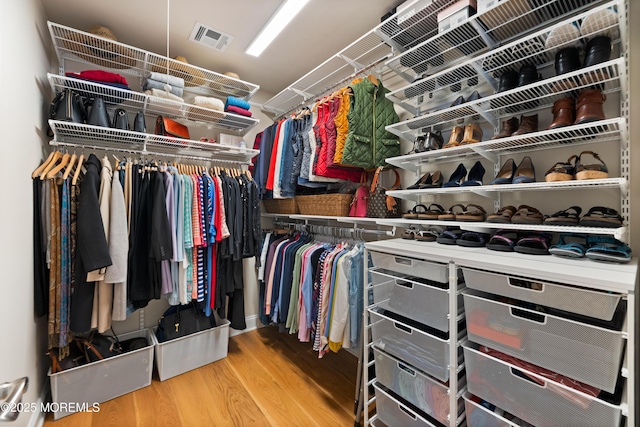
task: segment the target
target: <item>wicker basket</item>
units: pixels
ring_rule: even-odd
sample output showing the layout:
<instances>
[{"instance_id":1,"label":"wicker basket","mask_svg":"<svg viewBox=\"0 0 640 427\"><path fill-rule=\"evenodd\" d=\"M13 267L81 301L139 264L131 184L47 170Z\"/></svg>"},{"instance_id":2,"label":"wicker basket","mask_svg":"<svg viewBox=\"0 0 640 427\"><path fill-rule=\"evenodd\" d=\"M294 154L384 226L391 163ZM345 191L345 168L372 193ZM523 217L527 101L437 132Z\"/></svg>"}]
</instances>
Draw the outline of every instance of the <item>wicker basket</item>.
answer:
<instances>
[{"instance_id":1,"label":"wicker basket","mask_svg":"<svg viewBox=\"0 0 640 427\"><path fill-rule=\"evenodd\" d=\"M351 202L354 196L350 194L325 194L323 195L316 195L296 196L296 200L301 214L306 215L341 216L348 216Z\"/></svg>"},{"instance_id":2,"label":"wicker basket","mask_svg":"<svg viewBox=\"0 0 640 427\"><path fill-rule=\"evenodd\" d=\"M265 211L269 213L282 214L296 214L300 213L297 203L295 198L287 198L283 199L266 199L262 200Z\"/></svg>"}]
</instances>

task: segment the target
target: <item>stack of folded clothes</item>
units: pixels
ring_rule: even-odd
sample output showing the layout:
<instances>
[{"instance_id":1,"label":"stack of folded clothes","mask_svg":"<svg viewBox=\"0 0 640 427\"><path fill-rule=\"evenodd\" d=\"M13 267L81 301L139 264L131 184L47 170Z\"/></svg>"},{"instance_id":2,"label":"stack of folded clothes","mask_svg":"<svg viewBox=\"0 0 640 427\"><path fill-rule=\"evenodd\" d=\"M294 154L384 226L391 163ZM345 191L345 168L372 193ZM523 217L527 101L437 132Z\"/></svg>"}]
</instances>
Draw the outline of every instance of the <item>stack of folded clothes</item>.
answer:
<instances>
[{"instance_id":1,"label":"stack of folded clothes","mask_svg":"<svg viewBox=\"0 0 640 427\"><path fill-rule=\"evenodd\" d=\"M179 77L169 75L156 72L148 72L146 75L146 79L143 85L143 90L147 93L156 96L161 96L151 92L156 92L161 91L166 92L180 98L182 97L185 84L184 79ZM154 91L155 88L158 91Z\"/></svg>"},{"instance_id":2,"label":"stack of folded clothes","mask_svg":"<svg viewBox=\"0 0 640 427\"><path fill-rule=\"evenodd\" d=\"M100 70L86 70L79 73L68 72L64 75L71 78L105 85L129 91L130 89L127 80L122 76L118 74ZM67 85L78 92L82 96L86 98L93 98L93 89L87 87L88 85L77 82L67 82ZM123 98L128 98L128 94L119 92L115 95L116 91L113 91L114 96L102 96L105 102L117 104L123 101Z\"/></svg>"},{"instance_id":3,"label":"stack of folded clothes","mask_svg":"<svg viewBox=\"0 0 640 427\"><path fill-rule=\"evenodd\" d=\"M228 96L225 105L225 112L229 112L241 115L248 117L252 117L252 114L249 110L250 106L249 102L242 99L231 96Z\"/></svg>"}]
</instances>

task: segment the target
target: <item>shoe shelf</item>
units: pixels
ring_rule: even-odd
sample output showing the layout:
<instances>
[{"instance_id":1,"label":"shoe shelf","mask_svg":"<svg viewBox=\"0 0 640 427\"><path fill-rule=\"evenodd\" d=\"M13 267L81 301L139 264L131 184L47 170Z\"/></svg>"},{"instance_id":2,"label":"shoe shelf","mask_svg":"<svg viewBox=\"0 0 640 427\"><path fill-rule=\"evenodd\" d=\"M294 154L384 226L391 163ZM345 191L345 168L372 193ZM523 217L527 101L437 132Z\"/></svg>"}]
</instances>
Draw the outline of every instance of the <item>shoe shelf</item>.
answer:
<instances>
[{"instance_id":1,"label":"shoe shelf","mask_svg":"<svg viewBox=\"0 0 640 427\"><path fill-rule=\"evenodd\" d=\"M69 122L49 120L49 125L53 131L54 137L50 144L56 146L69 146L137 153L148 155L169 155L180 157L191 158L214 162L218 160L229 161L240 163L249 163L253 157L259 154L259 150L250 149L169 137L164 136Z\"/></svg>"},{"instance_id":2,"label":"shoe shelf","mask_svg":"<svg viewBox=\"0 0 640 427\"><path fill-rule=\"evenodd\" d=\"M436 163L459 161L464 158L485 157L497 163L498 156L521 152L587 144L621 140L626 146L626 138L621 137L627 126L626 119L619 117L593 122L514 136L493 140L488 140L473 144L467 144L449 148L429 151L389 158L385 161L390 164L403 169L419 173L424 166Z\"/></svg>"},{"instance_id":3,"label":"shoe shelf","mask_svg":"<svg viewBox=\"0 0 640 427\"><path fill-rule=\"evenodd\" d=\"M626 178L607 178L603 179L593 179L550 182L542 182L496 185L466 186L442 188L436 188L409 190L397 190L387 191L386 194L395 197L417 202L424 196L453 194L472 193L491 198L494 193L510 192L533 191L565 190L588 189L618 188L623 192L627 191L628 184Z\"/></svg>"},{"instance_id":4,"label":"shoe shelf","mask_svg":"<svg viewBox=\"0 0 640 427\"><path fill-rule=\"evenodd\" d=\"M604 87L603 93L606 94L626 89L623 86L624 77L624 58L618 58L606 62L520 87L507 91L501 92L459 105L434 111L412 119L387 126L387 130L394 134L407 139L412 140L426 128L449 129L467 120L477 120L481 117L491 123L493 127L499 127L499 119L536 110L550 110L554 102L565 94L599 85Z\"/></svg>"},{"instance_id":5,"label":"shoe shelf","mask_svg":"<svg viewBox=\"0 0 640 427\"><path fill-rule=\"evenodd\" d=\"M123 108L128 112L134 114L142 110L146 115L153 116L163 115L180 121L187 125L195 125L222 129L233 132L242 136L259 123L258 119L212 109L149 95L139 92L117 88L110 86L69 77L48 73L47 77L53 91L58 92L71 88L86 97L102 97L110 108Z\"/></svg>"},{"instance_id":6,"label":"shoe shelf","mask_svg":"<svg viewBox=\"0 0 640 427\"><path fill-rule=\"evenodd\" d=\"M560 20L565 19L568 14L574 14L599 1L549 0L540 4L518 1L503 1L481 13L473 15L459 25L444 32L438 33L387 61L386 65L411 83L426 74L434 74L445 67L450 68L474 55L480 54L490 49Z\"/></svg>"},{"instance_id":7,"label":"shoe shelf","mask_svg":"<svg viewBox=\"0 0 640 427\"><path fill-rule=\"evenodd\" d=\"M60 62L61 74L64 67L64 61L69 60L105 67L111 69L115 72L142 78L147 72L152 71L166 73L168 68L170 74L180 77L187 77L191 82L185 85L186 92L208 96L222 97L233 96L248 100L260 89L257 85L189 64L118 42L103 38L92 34L48 21L49 32L58 58Z\"/></svg>"},{"instance_id":8,"label":"shoe shelf","mask_svg":"<svg viewBox=\"0 0 640 427\"><path fill-rule=\"evenodd\" d=\"M498 89L498 78L505 71L511 69L517 70L525 63L537 65L539 72L553 67L556 52L562 47L579 46L591 35L587 34L569 36L560 43L554 41L547 44L548 33L579 22L590 15L600 13L610 8L618 7L618 14L625 13L620 5L622 0L614 0L575 15L558 23L504 45L495 48L483 54L461 63L458 66L443 70L387 94L388 98L417 115L422 115L426 109L432 110L446 110L455 98L461 95L465 97L473 90L483 93L490 89L494 91ZM614 35L621 34L619 20L615 24L605 23L606 27L602 30ZM583 69L574 74L579 75L590 69ZM461 84L466 81L466 89L461 91ZM560 80L566 79L567 75L556 77ZM533 94L534 100L543 93ZM512 92L522 91L521 87ZM473 83L477 75L477 85Z\"/></svg>"}]
</instances>

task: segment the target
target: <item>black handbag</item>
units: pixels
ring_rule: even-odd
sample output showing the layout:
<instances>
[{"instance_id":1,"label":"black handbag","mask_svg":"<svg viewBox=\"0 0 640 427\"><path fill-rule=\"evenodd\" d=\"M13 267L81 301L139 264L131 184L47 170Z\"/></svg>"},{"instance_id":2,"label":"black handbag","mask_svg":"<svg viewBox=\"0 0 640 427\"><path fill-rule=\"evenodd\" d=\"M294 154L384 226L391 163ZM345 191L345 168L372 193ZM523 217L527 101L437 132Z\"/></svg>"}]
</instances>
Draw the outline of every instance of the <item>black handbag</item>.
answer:
<instances>
[{"instance_id":1,"label":"black handbag","mask_svg":"<svg viewBox=\"0 0 640 427\"><path fill-rule=\"evenodd\" d=\"M214 315L206 317L204 313L197 309L195 305L192 303L179 306L173 306L166 310L159 322L156 332L157 342L162 342L178 338L208 329L216 326Z\"/></svg>"},{"instance_id":2,"label":"black handbag","mask_svg":"<svg viewBox=\"0 0 640 427\"><path fill-rule=\"evenodd\" d=\"M81 96L76 92L70 89L66 89L57 93L50 105L49 114L49 119L78 123L84 123L86 119L86 110ZM54 136L50 128L48 131L49 136Z\"/></svg>"},{"instance_id":3,"label":"black handbag","mask_svg":"<svg viewBox=\"0 0 640 427\"><path fill-rule=\"evenodd\" d=\"M119 355L123 353L122 348L117 336L114 333L113 337L101 334L94 330L86 337L76 337L76 341L80 344L84 352L88 362L93 362Z\"/></svg>"},{"instance_id":4,"label":"black handbag","mask_svg":"<svg viewBox=\"0 0 640 427\"><path fill-rule=\"evenodd\" d=\"M138 111L136 115L134 121L133 130L137 132L146 133L146 126L145 117L142 111Z\"/></svg>"},{"instance_id":5,"label":"black handbag","mask_svg":"<svg viewBox=\"0 0 640 427\"><path fill-rule=\"evenodd\" d=\"M111 125L105 102L102 98L98 97L93 99L87 123L91 125L105 127L111 127Z\"/></svg>"},{"instance_id":6,"label":"black handbag","mask_svg":"<svg viewBox=\"0 0 640 427\"><path fill-rule=\"evenodd\" d=\"M129 122L127 112L123 109L117 109L114 111L113 122L113 128L125 130L129 130Z\"/></svg>"}]
</instances>

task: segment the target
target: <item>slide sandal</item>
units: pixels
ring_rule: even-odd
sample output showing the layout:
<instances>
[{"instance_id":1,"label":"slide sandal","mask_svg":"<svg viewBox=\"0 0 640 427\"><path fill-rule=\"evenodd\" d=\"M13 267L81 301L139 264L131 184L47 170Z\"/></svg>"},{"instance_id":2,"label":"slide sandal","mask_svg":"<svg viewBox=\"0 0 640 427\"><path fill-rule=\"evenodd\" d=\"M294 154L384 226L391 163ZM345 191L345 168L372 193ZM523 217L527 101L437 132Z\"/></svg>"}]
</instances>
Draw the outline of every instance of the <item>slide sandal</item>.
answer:
<instances>
[{"instance_id":1,"label":"slide sandal","mask_svg":"<svg viewBox=\"0 0 640 427\"><path fill-rule=\"evenodd\" d=\"M572 206L564 210L559 211L544 219L544 225L576 226L579 224L579 217L582 211L580 207L576 206Z\"/></svg>"},{"instance_id":2,"label":"slide sandal","mask_svg":"<svg viewBox=\"0 0 640 427\"><path fill-rule=\"evenodd\" d=\"M456 241L460 238L462 234L462 230L449 228L445 230L437 237L436 242L441 244L452 245L456 245Z\"/></svg>"},{"instance_id":3,"label":"slide sandal","mask_svg":"<svg viewBox=\"0 0 640 427\"><path fill-rule=\"evenodd\" d=\"M624 243L610 236L588 236L587 241L588 248L586 251L585 256L591 260L620 263L626 263L630 261L631 257L631 248Z\"/></svg>"},{"instance_id":4,"label":"slide sandal","mask_svg":"<svg viewBox=\"0 0 640 427\"><path fill-rule=\"evenodd\" d=\"M515 243L518 239L520 235L517 231L500 229L494 234L486 245L487 249L504 252L513 252L514 250Z\"/></svg>"},{"instance_id":5,"label":"slide sandal","mask_svg":"<svg viewBox=\"0 0 640 427\"><path fill-rule=\"evenodd\" d=\"M587 234L569 233L562 233L559 238L558 243L549 248L550 253L557 256L573 258L581 258L585 256L587 241Z\"/></svg>"},{"instance_id":6,"label":"slide sandal","mask_svg":"<svg viewBox=\"0 0 640 427\"><path fill-rule=\"evenodd\" d=\"M418 219L423 220L438 220L438 217L444 213L444 209L440 204L432 203L426 208L424 212L418 212Z\"/></svg>"},{"instance_id":7,"label":"slide sandal","mask_svg":"<svg viewBox=\"0 0 640 427\"><path fill-rule=\"evenodd\" d=\"M468 247L484 247L486 246L489 235L485 233L481 233L468 231L461 234L459 239L456 240L456 244L459 246Z\"/></svg>"},{"instance_id":8,"label":"slide sandal","mask_svg":"<svg viewBox=\"0 0 640 427\"><path fill-rule=\"evenodd\" d=\"M419 231L415 235L415 240L419 241L432 242L436 241L437 237L444 231L444 228L440 226L431 226L424 230Z\"/></svg>"},{"instance_id":9,"label":"slide sandal","mask_svg":"<svg viewBox=\"0 0 640 427\"><path fill-rule=\"evenodd\" d=\"M552 237L550 233L538 233L534 232L532 233L528 233L517 241L514 247L514 251L519 253L535 255L548 255L549 244Z\"/></svg>"},{"instance_id":10,"label":"slide sandal","mask_svg":"<svg viewBox=\"0 0 640 427\"><path fill-rule=\"evenodd\" d=\"M579 223L580 226L591 227L617 228L622 226L623 219L616 210L610 208L599 206L594 206L582 218Z\"/></svg>"}]
</instances>

